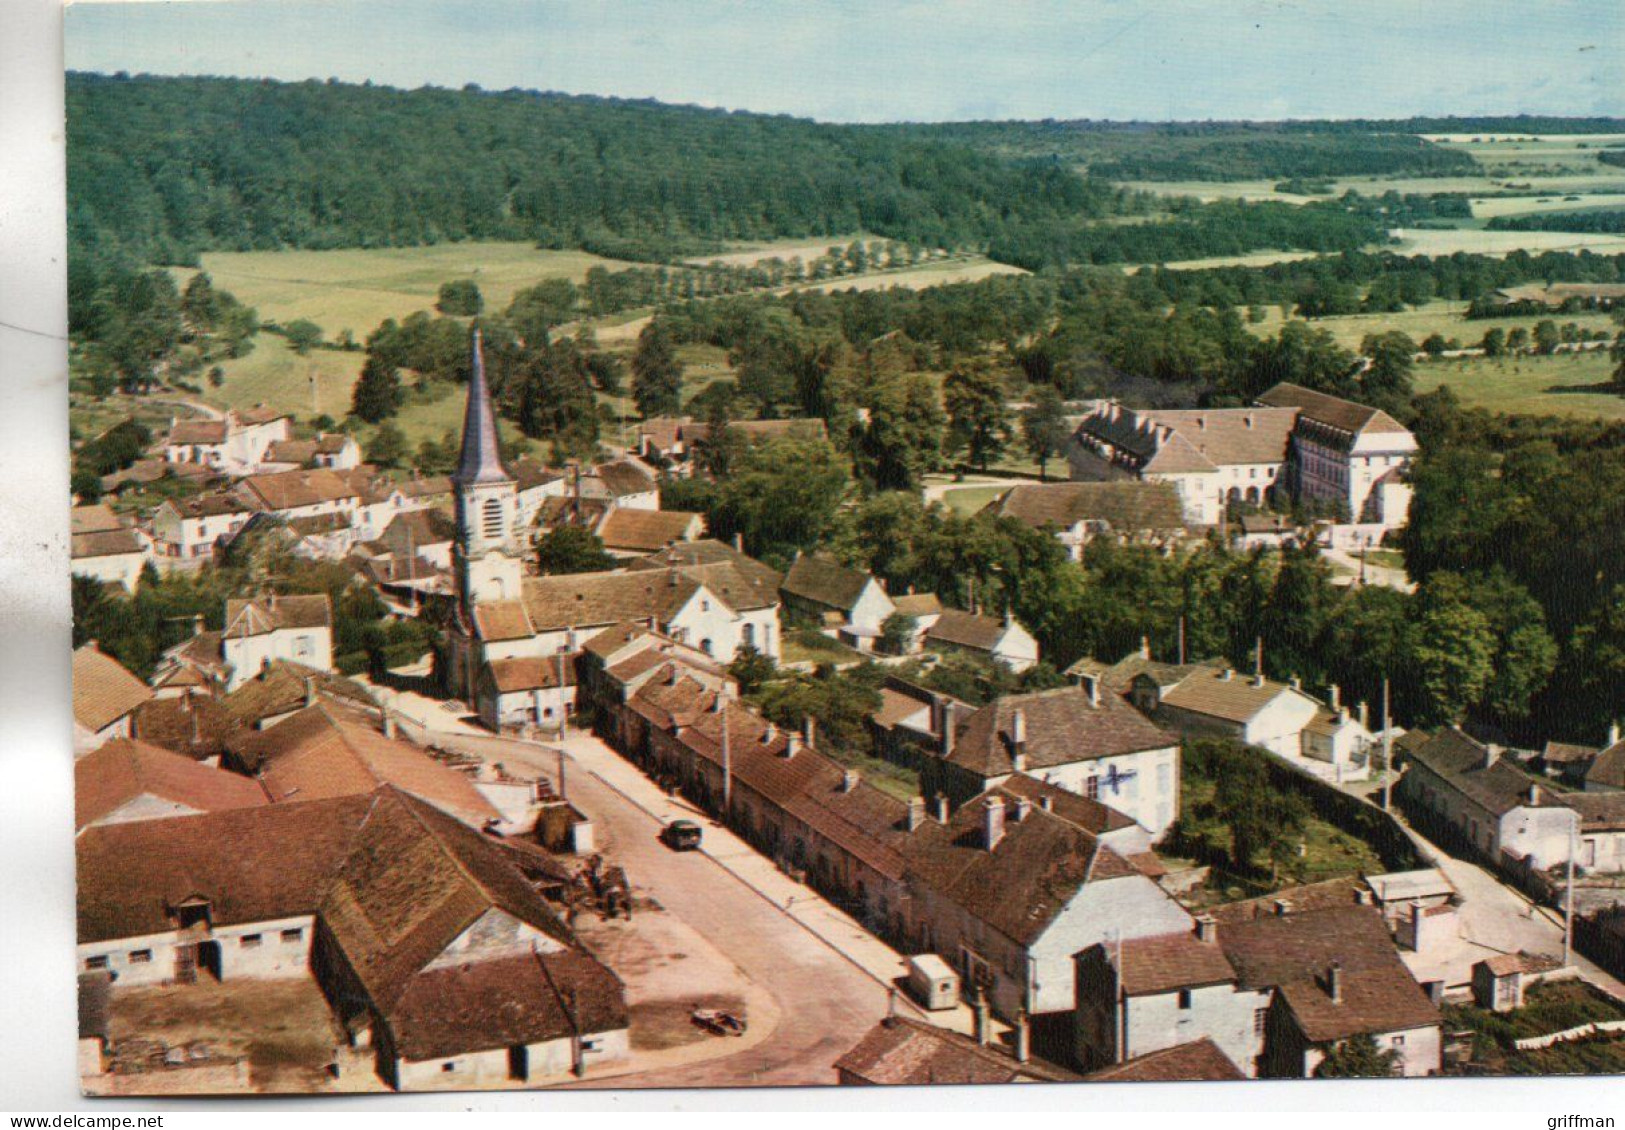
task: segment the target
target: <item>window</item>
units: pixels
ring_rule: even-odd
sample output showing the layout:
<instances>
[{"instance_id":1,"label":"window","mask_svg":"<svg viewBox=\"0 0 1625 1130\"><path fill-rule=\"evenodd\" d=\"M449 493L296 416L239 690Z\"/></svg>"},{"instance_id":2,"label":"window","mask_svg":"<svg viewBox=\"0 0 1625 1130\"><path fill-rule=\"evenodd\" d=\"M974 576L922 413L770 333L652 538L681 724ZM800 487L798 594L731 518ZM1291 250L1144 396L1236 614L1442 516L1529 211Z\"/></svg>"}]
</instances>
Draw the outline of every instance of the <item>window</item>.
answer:
<instances>
[{"instance_id":1,"label":"window","mask_svg":"<svg viewBox=\"0 0 1625 1130\"><path fill-rule=\"evenodd\" d=\"M302 635L295 638L295 655L302 657L308 657L313 655L314 649L313 641L311 637Z\"/></svg>"},{"instance_id":2,"label":"window","mask_svg":"<svg viewBox=\"0 0 1625 1130\"><path fill-rule=\"evenodd\" d=\"M500 539L503 535L503 508L501 500L496 498L491 498L484 502L482 510L482 531L485 537L493 539Z\"/></svg>"},{"instance_id":3,"label":"window","mask_svg":"<svg viewBox=\"0 0 1625 1130\"><path fill-rule=\"evenodd\" d=\"M1193 1000L1193 994L1191 990L1187 989L1183 989L1178 992L1178 1007L1182 1010L1188 1010L1192 1008Z\"/></svg>"},{"instance_id":4,"label":"window","mask_svg":"<svg viewBox=\"0 0 1625 1130\"><path fill-rule=\"evenodd\" d=\"M303 928L289 928L281 931L280 935L282 943L296 943L301 941L303 937Z\"/></svg>"},{"instance_id":5,"label":"window","mask_svg":"<svg viewBox=\"0 0 1625 1130\"><path fill-rule=\"evenodd\" d=\"M441 1064L440 1070L444 1073L454 1072L457 1068L457 1061L446 1061Z\"/></svg>"},{"instance_id":6,"label":"window","mask_svg":"<svg viewBox=\"0 0 1625 1130\"><path fill-rule=\"evenodd\" d=\"M150 963L154 952L150 949L139 949L131 952L129 956L130 963L135 964L139 964Z\"/></svg>"},{"instance_id":7,"label":"window","mask_svg":"<svg viewBox=\"0 0 1625 1130\"><path fill-rule=\"evenodd\" d=\"M1091 776L1086 779L1085 786L1085 795L1090 799L1098 799L1099 793L1099 778L1095 776Z\"/></svg>"},{"instance_id":8,"label":"window","mask_svg":"<svg viewBox=\"0 0 1625 1130\"><path fill-rule=\"evenodd\" d=\"M258 934L249 934L240 936L239 943L241 948L255 948L260 946L262 942L262 935Z\"/></svg>"},{"instance_id":9,"label":"window","mask_svg":"<svg viewBox=\"0 0 1625 1130\"><path fill-rule=\"evenodd\" d=\"M104 955L91 956L85 960L85 966L87 970L100 970L108 968L109 962L108 956Z\"/></svg>"},{"instance_id":10,"label":"window","mask_svg":"<svg viewBox=\"0 0 1625 1130\"><path fill-rule=\"evenodd\" d=\"M1401 1047L1405 1046L1406 1039L1403 1034L1399 1034L1392 1037L1392 1046L1396 1047Z\"/></svg>"},{"instance_id":11,"label":"window","mask_svg":"<svg viewBox=\"0 0 1625 1130\"><path fill-rule=\"evenodd\" d=\"M1255 1036L1263 1036L1266 1030L1267 1024L1268 1008L1259 1008L1254 1010L1253 1023L1253 1032Z\"/></svg>"}]
</instances>

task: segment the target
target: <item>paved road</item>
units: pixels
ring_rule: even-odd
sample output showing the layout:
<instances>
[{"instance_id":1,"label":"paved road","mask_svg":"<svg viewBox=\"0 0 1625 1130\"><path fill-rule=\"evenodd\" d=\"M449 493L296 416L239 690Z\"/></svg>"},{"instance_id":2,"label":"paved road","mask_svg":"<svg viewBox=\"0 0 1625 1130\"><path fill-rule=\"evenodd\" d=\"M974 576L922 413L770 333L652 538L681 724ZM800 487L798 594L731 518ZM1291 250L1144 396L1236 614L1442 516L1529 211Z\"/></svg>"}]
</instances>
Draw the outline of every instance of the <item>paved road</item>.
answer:
<instances>
[{"instance_id":1,"label":"paved road","mask_svg":"<svg viewBox=\"0 0 1625 1130\"><path fill-rule=\"evenodd\" d=\"M602 849L627 868L637 898L652 898L733 960L745 978L772 994L782 1018L769 1038L737 1054L682 1067L615 1076L595 1085L622 1087L672 1087L834 1084L833 1063L888 1011L887 993L881 984L740 879L702 853L672 853L656 840L661 823L574 760L566 769L569 799L595 819ZM557 754L530 744L493 738L473 739L458 735L458 748L478 747L492 758L554 776Z\"/></svg>"}]
</instances>

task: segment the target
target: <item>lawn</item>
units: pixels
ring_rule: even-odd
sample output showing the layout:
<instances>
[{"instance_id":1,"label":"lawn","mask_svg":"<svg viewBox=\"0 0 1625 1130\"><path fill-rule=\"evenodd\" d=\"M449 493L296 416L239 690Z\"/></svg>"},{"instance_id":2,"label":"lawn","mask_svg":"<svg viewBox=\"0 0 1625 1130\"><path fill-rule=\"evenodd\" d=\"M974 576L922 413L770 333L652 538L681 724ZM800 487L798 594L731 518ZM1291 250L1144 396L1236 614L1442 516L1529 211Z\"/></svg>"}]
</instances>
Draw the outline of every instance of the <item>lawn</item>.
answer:
<instances>
[{"instance_id":1,"label":"lawn","mask_svg":"<svg viewBox=\"0 0 1625 1130\"><path fill-rule=\"evenodd\" d=\"M401 319L417 310L432 310L441 282L472 277L480 286L487 308L503 309L516 291L546 279L565 277L580 282L592 266L620 269L632 265L578 251L544 251L524 242L469 242L409 248L206 253L201 262L217 285L258 310L261 319L282 322L306 317L320 325L330 338L346 328L360 341L386 318ZM192 272L176 271L183 285Z\"/></svg>"},{"instance_id":2,"label":"lawn","mask_svg":"<svg viewBox=\"0 0 1625 1130\"><path fill-rule=\"evenodd\" d=\"M1466 406L1484 408L1498 413L1552 415L1590 418L1625 419L1625 397L1607 389L1613 367L1605 350L1578 354L1560 354L1548 357L1525 356L1493 359L1479 357L1417 365L1414 378L1418 392L1426 392L1448 384Z\"/></svg>"},{"instance_id":3,"label":"lawn","mask_svg":"<svg viewBox=\"0 0 1625 1130\"><path fill-rule=\"evenodd\" d=\"M1625 1040L1617 1036L1557 1044L1547 1048L1520 1052L1512 1047L1514 1040L1553 1033L1594 1022L1625 1020L1625 1008L1580 981L1541 983L1527 991L1524 1007L1499 1015L1473 1005L1445 1005L1446 1027L1473 1032L1472 1060L1475 1065L1496 1074L1532 1075L1559 1074L1616 1074L1625 1072Z\"/></svg>"},{"instance_id":4,"label":"lawn","mask_svg":"<svg viewBox=\"0 0 1625 1130\"><path fill-rule=\"evenodd\" d=\"M950 510L962 515L969 515L978 512L995 499L1012 488L1008 484L997 486L970 486L953 489L944 493L941 500Z\"/></svg>"},{"instance_id":5,"label":"lawn","mask_svg":"<svg viewBox=\"0 0 1625 1130\"><path fill-rule=\"evenodd\" d=\"M805 628L789 632L783 637L781 660L782 664L807 663L834 663L838 665L863 661L867 656L823 634L815 629Z\"/></svg>"},{"instance_id":6,"label":"lawn","mask_svg":"<svg viewBox=\"0 0 1625 1130\"><path fill-rule=\"evenodd\" d=\"M324 414L341 419L350 409L352 388L359 375L365 357L362 352L315 349L300 357L280 335L261 332L253 339L255 347L247 356L223 362L224 383L217 389L200 376L197 382L204 392L200 399L217 407L241 409L263 404L286 410L302 420Z\"/></svg>"}]
</instances>

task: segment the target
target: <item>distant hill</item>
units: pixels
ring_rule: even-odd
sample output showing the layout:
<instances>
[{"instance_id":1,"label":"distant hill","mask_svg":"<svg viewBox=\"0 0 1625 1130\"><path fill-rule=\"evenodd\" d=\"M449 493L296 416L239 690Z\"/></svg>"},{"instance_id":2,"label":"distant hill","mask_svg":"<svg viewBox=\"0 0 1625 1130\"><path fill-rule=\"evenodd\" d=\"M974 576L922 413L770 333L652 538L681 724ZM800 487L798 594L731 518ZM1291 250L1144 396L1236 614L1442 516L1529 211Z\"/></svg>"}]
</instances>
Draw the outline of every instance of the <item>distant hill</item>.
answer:
<instances>
[{"instance_id":1,"label":"distant hill","mask_svg":"<svg viewBox=\"0 0 1625 1130\"><path fill-rule=\"evenodd\" d=\"M428 88L411 91L336 83L72 74L66 80L71 234L76 247L124 248L147 260L180 260L199 250L401 246L467 239L518 238L638 259L665 259L714 249L721 241L833 236L860 230L928 246L980 245L1010 224L1070 222L1117 213L1127 203L1120 191L1066 169L990 155L928 139L825 125L801 119L593 97Z\"/></svg>"}]
</instances>

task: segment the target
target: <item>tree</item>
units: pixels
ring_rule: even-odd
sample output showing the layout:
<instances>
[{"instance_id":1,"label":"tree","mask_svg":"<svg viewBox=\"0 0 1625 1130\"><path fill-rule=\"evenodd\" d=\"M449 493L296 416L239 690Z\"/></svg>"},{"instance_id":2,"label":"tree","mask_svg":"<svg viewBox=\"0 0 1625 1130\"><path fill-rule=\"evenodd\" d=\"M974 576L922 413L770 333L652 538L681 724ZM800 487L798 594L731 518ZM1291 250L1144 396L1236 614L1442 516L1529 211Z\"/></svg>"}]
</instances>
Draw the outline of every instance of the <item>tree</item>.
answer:
<instances>
[{"instance_id":1,"label":"tree","mask_svg":"<svg viewBox=\"0 0 1625 1130\"><path fill-rule=\"evenodd\" d=\"M1262 753L1225 740L1204 740L1192 745L1190 761L1196 769L1216 781L1209 814L1230 832L1230 864L1241 871L1253 870L1261 853L1269 860L1272 872L1277 873L1302 837L1310 815L1307 804L1299 793L1281 790L1272 784Z\"/></svg>"},{"instance_id":2,"label":"tree","mask_svg":"<svg viewBox=\"0 0 1625 1130\"><path fill-rule=\"evenodd\" d=\"M397 467L406 454L407 444L405 435L393 422L386 421L380 425L366 449L367 459L380 467Z\"/></svg>"},{"instance_id":3,"label":"tree","mask_svg":"<svg viewBox=\"0 0 1625 1130\"><path fill-rule=\"evenodd\" d=\"M680 408L682 367L676 356L671 337L662 321L656 317L640 334L638 347L632 361L632 392L639 411L646 418L676 414Z\"/></svg>"},{"instance_id":4,"label":"tree","mask_svg":"<svg viewBox=\"0 0 1625 1130\"><path fill-rule=\"evenodd\" d=\"M320 326L307 319L298 319L284 326L284 333L291 347L300 357L308 354L310 350L321 343L323 334Z\"/></svg>"},{"instance_id":5,"label":"tree","mask_svg":"<svg viewBox=\"0 0 1625 1130\"><path fill-rule=\"evenodd\" d=\"M746 645L739 650L734 661L729 665L728 672L738 683L741 694L752 695L777 674L777 667L772 658L761 653L754 646Z\"/></svg>"},{"instance_id":6,"label":"tree","mask_svg":"<svg viewBox=\"0 0 1625 1130\"><path fill-rule=\"evenodd\" d=\"M966 365L955 369L944 381L944 400L949 422L949 440L955 449L965 451L968 462L985 471L989 462L1003 454L1009 439L1009 424L1002 383L991 367L984 365Z\"/></svg>"},{"instance_id":7,"label":"tree","mask_svg":"<svg viewBox=\"0 0 1625 1130\"><path fill-rule=\"evenodd\" d=\"M918 628L916 617L900 612L894 612L882 622L879 641L880 650L887 654L896 655L905 654L915 639Z\"/></svg>"},{"instance_id":8,"label":"tree","mask_svg":"<svg viewBox=\"0 0 1625 1130\"><path fill-rule=\"evenodd\" d=\"M1369 362L1362 378L1362 386L1368 401L1374 405L1391 409L1403 408L1408 403L1413 390L1413 363L1416 346L1413 340L1401 331L1388 331L1380 334L1366 335L1360 350Z\"/></svg>"},{"instance_id":9,"label":"tree","mask_svg":"<svg viewBox=\"0 0 1625 1130\"><path fill-rule=\"evenodd\" d=\"M1436 332L1431 334L1422 341L1420 348L1432 358L1436 358L1450 348L1449 341L1440 333Z\"/></svg>"},{"instance_id":10,"label":"tree","mask_svg":"<svg viewBox=\"0 0 1625 1130\"><path fill-rule=\"evenodd\" d=\"M352 394L351 414L369 423L378 423L398 412L403 398L399 372L381 356L369 353Z\"/></svg>"},{"instance_id":11,"label":"tree","mask_svg":"<svg viewBox=\"0 0 1625 1130\"><path fill-rule=\"evenodd\" d=\"M851 482L847 463L826 440L784 437L751 447L742 454L728 479L719 485L715 503L708 514L708 524L715 536L725 539L741 533L748 553L758 557L771 556L788 563L796 551L815 547L824 539Z\"/></svg>"},{"instance_id":12,"label":"tree","mask_svg":"<svg viewBox=\"0 0 1625 1130\"><path fill-rule=\"evenodd\" d=\"M568 279L549 279L529 288L516 292L506 312L507 320L526 343L532 346L545 342L551 328L569 321L575 316L580 298L580 293L575 283Z\"/></svg>"},{"instance_id":13,"label":"tree","mask_svg":"<svg viewBox=\"0 0 1625 1130\"><path fill-rule=\"evenodd\" d=\"M1507 334L1501 327L1493 327L1485 332L1480 344L1486 357L1500 357L1505 355L1507 348Z\"/></svg>"},{"instance_id":14,"label":"tree","mask_svg":"<svg viewBox=\"0 0 1625 1130\"><path fill-rule=\"evenodd\" d=\"M1516 327L1507 334L1506 341L1506 348L1509 353L1519 353L1529 348L1530 338L1529 331L1523 327Z\"/></svg>"},{"instance_id":15,"label":"tree","mask_svg":"<svg viewBox=\"0 0 1625 1130\"><path fill-rule=\"evenodd\" d=\"M1561 331L1553 319L1541 319L1533 329L1532 342L1533 352L1539 355L1551 355L1562 341Z\"/></svg>"},{"instance_id":16,"label":"tree","mask_svg":"<svg viewBox=\"0 0 1625 1130\"><path fill-rule=\"evenodd\" d=\"M1347 1039L1335 1045L1313 1072L1316 1078L1385 1078L1394 1076L1398 1069L1398 1052L1394 1049L1381 1049L1373 1035L1366 1034Z\"/></svg>"},{"instance_id":17,"label":"tree","mask_svg":"<svg viewBox=\"0 0 1625 1130\"><path fill-rule=\"evenodd\" d=\"M1489 619L1469 603L1464 582L1458 576L1442 573L1429 577L1417 593L1421 610L1411 654L1417 675L1417 688L1422 696L1421 721L1432 726L1460 722L1470 707L1480 700L1494 672L1495 640Z\"/></svg>"},{"instance_id":18,"label":"tree","mask_svg":"<svg viewBox=\"0 0 1625 1130\"><path fill-rule=\"evenodd\" d=\"M941 455L945 417L935 388L924 374L901 372L872 357L865 359L851 376L865 388L860 400L868 408L868 419L855 427L853 454L855 470L872 486L881 490L916 490L925 474L937 466Z\"/></svg>"},{"instance_id":19,"label":"tree","mask_svg":"<svg viewBox=\"0 0 1625 1130\"><path fill-rule=\"evenodd\" d=\"M1064 454L1070 437L1065 420L1064 405L1058 392L1053 387L1043 386L1036 391L1032 405L1023 412L1022 419L1023 439L1028 452L1039 465L1041 481L1047 481L1047 464L1050 459Z\"/></svg>"},{"instance_id":20,"label":"tree","mask_svg":"<svg viewBox=\"0 0 1625 1130\"><path fill-rule=\"evenodd\" d=\"M483 309L483 299L477 284L471 279L444 282L439 288L436 306L444 315L476 317Z\"/></svg>"},{"instance_id":21,"label":"tree","mask_svg":"<svg viewBox=\"0 0 1625 1130\"><path fill-rule=\"evenodd\" d=\"M536 557L539 570L545 575L552 575L606 571L616 567L616 559L605 551L602 540L584 526L566 525L553 529L536 542Z\"/></svg>"}]
</instances>

